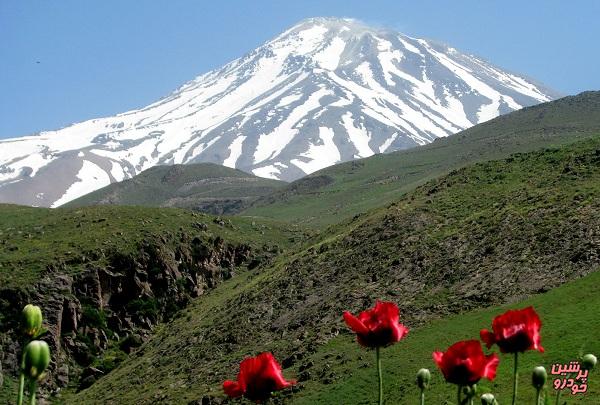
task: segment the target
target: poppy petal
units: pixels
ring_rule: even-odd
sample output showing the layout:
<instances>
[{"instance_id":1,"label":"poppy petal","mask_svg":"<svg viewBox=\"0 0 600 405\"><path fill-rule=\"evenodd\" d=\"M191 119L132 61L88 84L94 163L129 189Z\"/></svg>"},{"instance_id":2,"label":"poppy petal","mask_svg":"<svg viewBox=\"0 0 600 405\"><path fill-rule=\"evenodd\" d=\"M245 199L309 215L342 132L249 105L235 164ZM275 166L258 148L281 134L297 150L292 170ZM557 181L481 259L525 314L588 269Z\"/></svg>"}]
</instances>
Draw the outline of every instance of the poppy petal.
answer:
<instances>
[{"instance_id":1,"label":"poppy petal","mask_svg":"<svg viewBox=\"0 0 600 405\"><path fill-rule=\"evenodd\" d=\"M244 393L239 384L235 381L228 380L223 383L223 389L226 395L233 398L241 397Z\"/></svg>"},{"instance_id":2,"label":"poppy petal","mask_svg":"<svg viewBox=\"0 0 600 405\"><path fill-rule=\"evenodd\" d=\"M346 323L355 333L360 334L365 334L369 333L369 329L366 327L364 323L350 313L346 311L345 313L344 311L343 317Z\"/></svg>"},{"instance_id":3,"label":"poppy petal","mask_svg":"<svg viewBox=\"0 0 600 405\"><path fill-rule=\"evenodd\" d=\"M499 359L497 355L495 353L488 356L486 356L486 363L483 372L483 377L487 378L488 380L493 381L496 375L497 368L499 363Z\"/></svg>"},{"instance_id":4,"label":"poppy petal","mask_svg":"<svg viewBox=\"0 0 600 405\"><path fill-rule=\"evenodd\" d=\"M433 359L438 366L439 367L441 368L443 361L444 353L439 351L435 351L432 355Z\"/></svg>"},{"instance_id":5,"label":"poppy petal","mask_svg":"<svg viewBox=\"0 0 600 405\"><path fill-rule=\"evenodd\" d=\"M487 348L489 349L495 342L495 337L493 333L486 329L484 329L480 331L480 337L483 342L485 342Z\"/></svg>"}]
</instances>

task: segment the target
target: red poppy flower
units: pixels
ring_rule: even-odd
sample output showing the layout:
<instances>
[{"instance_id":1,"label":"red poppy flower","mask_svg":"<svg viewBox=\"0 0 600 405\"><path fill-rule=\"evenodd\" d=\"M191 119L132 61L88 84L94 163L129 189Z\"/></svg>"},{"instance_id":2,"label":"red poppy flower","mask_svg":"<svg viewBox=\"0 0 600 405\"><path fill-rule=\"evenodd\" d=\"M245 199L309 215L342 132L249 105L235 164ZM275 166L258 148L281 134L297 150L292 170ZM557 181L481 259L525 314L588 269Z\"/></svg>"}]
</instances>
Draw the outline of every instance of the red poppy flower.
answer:
<instances>
[{"instance_id":1,"label":"red poppy flower","mask_svg":"<svg viewBox=\"0 0 600 405\"><path fill-rule=\"evenodd\" d=\"M482 378L486 378L492 381L496 375L496 371L499 361L498 356L494 354L488 356L484 355L481 344L478 340L468 340L458 342L449 347L445 353L437 351L433 353L433 359L442 372L447 382L464 386L476 384Z\"/></svg>"},{"instance_id":2,"label":"red poppy flower","mask_svg":"<svg viewBox=\"0 0 600 405\"><path fill-rule=\"evenodd\" d=\"M282 374L281 367L270 352L262 353L255 357L247 358L240 363L240 370L236 381L227 380L223 384L223 388L226 395L234 398L244 396L249 399L258 403L267 400L273 391L280 390L290 386L296 382L292 381L286 381Z\"/></svg>"},{"instance_id":3,"label":"red poppy flower","mask_svg":"<svg viewBox=\"0 0 600 405\"><path fill-rule=\"evenodd\" d=\"M363 346L371 348L382 347L390 345L399 341L408 333L408 329L403 324L399 323L399 310L395 303L377 301L374 308L360 313L357 318L348 312L343 313L344 319L347 324L357 335L358 342Z\"/></svg>"},{"instance_id":4,"label":"red poppy flower","mask_svg":"<svg viewBox=\"0 0 600 405\"><path fill-rule=\"evenodd\" d=\"M544 350L540 343L540 334L541 322L539 316L531 306L521 310L510 310L494 318L492 325L493 333L486 329L481 330L480 335L481 339L485 342L489 349L494 343L498 345L502 353L510 353L523 352L527 350L538 350L542 353Z\"/></svg>"}]
</instances>

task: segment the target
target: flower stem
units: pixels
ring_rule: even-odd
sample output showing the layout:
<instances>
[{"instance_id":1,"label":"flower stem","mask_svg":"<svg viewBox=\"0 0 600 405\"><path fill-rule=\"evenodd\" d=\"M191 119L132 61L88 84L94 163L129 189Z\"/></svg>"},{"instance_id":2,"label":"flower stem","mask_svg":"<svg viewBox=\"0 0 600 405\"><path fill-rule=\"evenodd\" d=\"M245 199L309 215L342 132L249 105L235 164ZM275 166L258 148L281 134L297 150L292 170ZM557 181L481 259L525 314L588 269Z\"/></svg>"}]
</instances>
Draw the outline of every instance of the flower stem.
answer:
<instances>
[{"instance_id":1,"label":"flower stem","mask_svg":"<svg viewBox=\"0 0 600 405\"><path fill-rule=\"evenodd\" d=\"M378 346L376 349L376 354L377 370L378 374L379 394L378 396L379 400L379 405L383 405L383 386L382 369L380 353L380 349Z\"/></svg>"},{"instance_id":2,"label":"flower stem","mask_svg":"<svg viewBox=\"0 0 600 405\"><path fill-rule=\"evenodd\" d=\"M457 405L462 405L462 400L461 396L462 390L462 386L460 385L458 385L457 398Z\"/></svg>"},{"instance_id":3,"label":"flower stem","mask_svg":"<svg viewBox=\"0 0 600 405\"><path fill-rule=\"evenodd\" d=\"M536 398L536 405L542 405L540 404L541 398L541 388L539 388L537 389Z\"/></svg>"},{"instance_id":4,"label":"flower stem","mask_svg":"<svg viewBox=\"0 0 600 405\"><path fill-rule=\"evenodd\" d=\"M37 389L35 380L32 380L30 384L30 405L35 405L36 403L36 389Z\"/></svg>"},{"instance_id":5,"label":"flower stem","mask_svg":"<svg viewBox=\"0 0 600 405\"><path fill-rule=\"evenodd\" d=\"M22 405L23 401L24 392L25 382L25 376L23 372L21 372L20 375L19 389L18 394L17 405Z\"/></svg>"},{"instance_id":6,"label":"flower stem","mask_svg":"<svg viewBox=\"0 0 600 405\"><path fill-rule=\"evenodd\" d=\"M420 405L425 405L425 390L423 389L421 389L420 398Z\"/></svg>"},{"instance_id":7,"label":"flower stem","mask_svg":"<svg viewBox=\"0 0 600 405\"><path fill-rule=\"evenodd\" d=\"M518 384L518 352L514 352L514 363L513 384L513 388L512 405L516 405L517 394Z\"/></svg>"},{"instance_id":8,"label":"flower stem","mask_svg":"<svg viewBox=\"0 0 600 405\"><path fill-rule=\"evenodd\" d=\"M556 405L558 405L559 404L561 393L563 391L559 390L557 392L556 399L556 403L555 401Z\"/></svg>"}]
</instances>

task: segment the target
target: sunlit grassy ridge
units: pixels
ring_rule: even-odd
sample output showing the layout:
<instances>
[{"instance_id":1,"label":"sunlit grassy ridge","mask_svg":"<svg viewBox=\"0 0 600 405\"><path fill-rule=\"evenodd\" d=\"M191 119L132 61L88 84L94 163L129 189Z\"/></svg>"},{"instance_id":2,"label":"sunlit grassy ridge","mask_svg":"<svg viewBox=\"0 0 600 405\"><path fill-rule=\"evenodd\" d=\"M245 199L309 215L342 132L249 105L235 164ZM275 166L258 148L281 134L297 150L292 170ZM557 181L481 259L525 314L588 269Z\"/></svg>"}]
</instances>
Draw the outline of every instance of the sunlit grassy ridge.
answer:
<instances>
[{"instance_id":1,"label":"sunlit grassy ridge","mask_svg":"<svg viewBox=\"0 0 600 405\"><path fill-rule=\"evenodd\" d=\"M102 266L106 257L105 253L117 251L124 254L136 250L141 241L167 234L174 235L181 231L206 237L219 236L231 243L248 243L254 247L275 243L283 247L288 247L295 236L301 238L301 233L297 227L279 224L275 221L224 217L222 225L215 222L215 217L179 209L164 208L105 206L77 208L44 209L0 204L0 283L1 287L20 286L38 279L41 272L45 271L48 265L57 266L67 272L76 272L93 263Z\"/></svg>"},{"instance_id":2,"label":"sunlit grassy ridge","mask_svg":"<svg viewBox=\"0 0 600 405\"><path fill-rule=\"evenodd\" d=\"M257 198L268 194L284 186L286 182L270 179L262 178L231 168L210 163L163 166L155 166L130 179L114 183L67 203L65 207L75 207L104 204L121 205L159 206L188 208L215 214L232 213L237 212L248 205Z\"/></svg>"}]
</instances>

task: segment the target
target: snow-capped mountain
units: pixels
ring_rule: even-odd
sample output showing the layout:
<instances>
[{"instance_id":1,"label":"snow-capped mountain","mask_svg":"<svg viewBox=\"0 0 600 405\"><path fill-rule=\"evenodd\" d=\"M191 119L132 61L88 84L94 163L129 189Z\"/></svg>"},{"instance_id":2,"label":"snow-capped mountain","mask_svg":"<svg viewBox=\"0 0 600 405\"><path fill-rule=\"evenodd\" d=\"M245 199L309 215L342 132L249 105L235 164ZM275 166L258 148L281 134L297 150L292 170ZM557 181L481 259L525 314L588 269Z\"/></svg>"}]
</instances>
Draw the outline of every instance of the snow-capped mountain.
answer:
<instances>
[{"instance_id":1,"label":"snow-capped mountain","mask_svg":"<svg viewBox=\"0 0 600 405\"><path fill-rule=\"evenodd\" d=\"M157 164L210 162L240 169L264 177L292 180L335 163L425 144L513 110L553 99L557 94L515 74L506 72L480 59L447 46L388 30L375 29L351 19L316 18L303 21L253 51L221 68L199 76L159 101L146 107L110 117L89 120L55 131L47 131L31 136L0 141L0 201L40 206L57 206L116 181L121 181Z\"/></svg>"}]
</instances>

